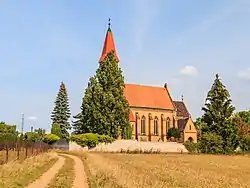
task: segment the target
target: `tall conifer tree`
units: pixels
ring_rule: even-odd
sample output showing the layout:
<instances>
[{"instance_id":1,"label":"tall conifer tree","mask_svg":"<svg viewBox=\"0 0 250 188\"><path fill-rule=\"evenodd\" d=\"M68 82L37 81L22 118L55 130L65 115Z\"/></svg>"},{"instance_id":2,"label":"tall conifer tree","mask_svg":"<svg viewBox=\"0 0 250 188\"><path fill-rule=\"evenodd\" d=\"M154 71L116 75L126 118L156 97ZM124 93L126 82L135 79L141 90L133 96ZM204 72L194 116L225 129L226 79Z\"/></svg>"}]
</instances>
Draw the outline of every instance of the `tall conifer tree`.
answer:
<instances>
[{"instance_id":1,"label":"tall conifer tree","mask_svg":"<svg viewBox=\"0 0 250 188\"><path fill-rule=\"evenodd\" d=\"M206 100L205 105L202 109L204 112L204 114L201 121L205 123L205 126L202 127L202 133L209 132L215 133L216 134L222 137L223 141L223 146L222 146L225 152L230 152L234 150L237 145L237 136L236 127L232 120L232 116L235 109L233 105L231 103L230 95L228 91L219 78L219 74L216 74L216 77L212 86L209 92L208 92Z\"/></svg>"},{"instance_id":2,"label":"tall conifer tree","mask_svg":"<svg viewBox=\"0 0 250 188\"><path fill-rule=\"evenodd\" d=\"M95 133L108 135L112 137L116 138L120 135L124 138L131 138L131 133L129 119L129 106L127 101L124 95L124 86L125 88L124 80L121 69L118 67L118 63L114 56L114 52L109 52L106 56L104 60L100 63L99 67L96 72L96 75L90 78L88 85L85 91L85 94L82 101L81 113L76 116L77 120L74 124L75 133L76 132L80 133L85 132L91 132Z\"/></svg>"},{"instance_id":3,"label":"tall conifer tree","mask_svg":"<svg viewBox=\"0 0 250 188\"><path fill-rule=\"evenodd\" d=\"M67 138L65 137L69 136L68 130L70 129L70 125L68 121L70 117L70 109L69 104L67 91L64 83L62 82L61 82L59 91L55 101L55 105L51 115L52 125L55 124L59 124L61 129L62 134L62 138Z\"/></svg>"}]
</instances>

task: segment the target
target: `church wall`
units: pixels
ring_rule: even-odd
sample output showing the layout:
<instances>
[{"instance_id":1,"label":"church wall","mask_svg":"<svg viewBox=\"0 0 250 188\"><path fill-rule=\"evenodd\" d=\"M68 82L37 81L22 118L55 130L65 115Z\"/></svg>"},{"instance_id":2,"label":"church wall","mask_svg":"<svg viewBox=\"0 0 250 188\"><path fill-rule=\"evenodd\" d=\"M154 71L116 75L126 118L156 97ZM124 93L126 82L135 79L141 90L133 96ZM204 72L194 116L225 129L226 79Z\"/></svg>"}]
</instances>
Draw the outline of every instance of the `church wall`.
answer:
<instances>
[{"instance_id":1,"label":"church wall","mask_svg":"<svg viewBox=\"0 0 250 188\"><path fill-rule=\"evenodd\" d=\"M136 134L135 133L135 128L134 130L135 124L135 122L130 122L130 123L132 130L132 135Z\"/></svg>"},{"instance_id":2,"label":"church wall","mask_svg":"<svg viewBox=\"0 0 250 188\"><path fill-rule=\"evenodd\" d=\"M186 140L187 142L190 137L192 138L194 143L197 143L197 131L194 125L194 124L191 119L189 119L184 130L184 143Z\"/></svg>"},{"instance_id":3,"label":"church wall","mask_svg":"<svg viewBox=\"0 0 250 188\"><path fill-rule=\"evenodd\" d=\"M167 141L166 137L167 129L167 120L170 121L169 124L169 128L174 127L173 122L175 122L175 127L177 127L177 121L172 119L176 117L176 113L175 111L167 110L151 109L141 108L131 108L131 110L137 120L137 123L135 122L131 125L133 130L132 131L132 139L136 139L136 123L137 125L137 129L138 141ZM158 123L158 135L154 135L155 131L154 130L154 120L157 119ZM141 126L142 120L144 117L145 126L145 130L143 131ZM150 113L152 115L149 117ZM163 130L163 135L162 133Z\"/></svg>"}]
</instances>

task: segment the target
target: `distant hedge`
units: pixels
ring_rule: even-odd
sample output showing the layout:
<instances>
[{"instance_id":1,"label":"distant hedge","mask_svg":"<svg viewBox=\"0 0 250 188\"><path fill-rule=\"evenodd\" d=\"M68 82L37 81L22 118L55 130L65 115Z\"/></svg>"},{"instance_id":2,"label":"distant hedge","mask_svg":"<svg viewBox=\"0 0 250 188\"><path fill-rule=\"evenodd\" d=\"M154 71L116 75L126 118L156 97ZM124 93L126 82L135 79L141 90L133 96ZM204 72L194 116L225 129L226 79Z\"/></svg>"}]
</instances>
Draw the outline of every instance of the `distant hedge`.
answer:
<instances>
[{"instance_id":1,"label":"distant hedge","mask_svg":"<svg viewBox=\"0 0 250 188\"><path fill-rule=\"evenodd\" d=\"M83 147L87 146L89 148L94 147L100 143L111 143L116 140L115 139L107 135L100 135L92 133L86 133L84 134L72 135L70 138L71 141L75 141L75 142Z\"/></svg>"},{"instance_id":2,"label":"distant hedge","mask_svg":"<svg viewBox=\"0 0 250 188\"><path fill-rule=\"evenodd\" d=\"M44 142L48 144L52 144L58 141L59 139L60 141L60 137L56 136L58 135L52 134L46 134L43 139L43 143Z\"/></svg>"}]
</instances>

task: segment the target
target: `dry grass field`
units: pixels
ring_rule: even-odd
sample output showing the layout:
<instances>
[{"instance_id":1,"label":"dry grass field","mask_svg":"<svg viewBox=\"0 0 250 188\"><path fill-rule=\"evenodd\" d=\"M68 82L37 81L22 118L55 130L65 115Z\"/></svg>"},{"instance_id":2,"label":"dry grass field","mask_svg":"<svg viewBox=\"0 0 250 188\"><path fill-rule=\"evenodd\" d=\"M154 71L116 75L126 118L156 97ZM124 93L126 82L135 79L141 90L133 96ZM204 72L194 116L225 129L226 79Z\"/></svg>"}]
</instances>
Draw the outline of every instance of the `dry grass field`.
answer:
<instances>
[{"instance_id":1,"label":"dry grass field","mask_svg":"<svg viewBox=\"0 0 250 188\"><path fill-rule=\"evenodd\" d=\"M47 153L46 153L33 157L27 158L26 160L20 161L15 161L7 163L3 165L0 165L0 187L3 188L22 188L26 186L30 183L38 178L51 167L53 166L53 165L57 160L57 158L52 156Z\"/></svg>"},{"instance_id":2,"label":"dry grass field","mask_svg":"<svg viewBox=\"0 0 250 188\"><path fill-rule=\"evenodd\" d=\"M74 153L83 159L86 171L89 179L90 187L105 188L119 188L123 187L132 188L167 188L165 187L172 188L184 187L182 188L211 187L215 188L219 187L223 187L227 188L232 187L238 188L243 187L250 187L250 157L246 156L221 156L211 155L165 154L167 155L159 154L140 154L96 153Z\"/></svg>"},{"instance_id":3,"label":"dry grass field","mask_svg":"<svg viewBox=\"0 0 250 188\"><path fill-rule=\"evenodd\" d=\"M48 188L71 188L73 185L73 181L75 177L74 166L74 160L68 157L64 156L61 156L65 158L65 162L61 169L59 171L52 180L47 187Z\"/></svg>"},{"instance_id":4,"label":"dry grass field","mask_svg":"<svg viewBox=\"0 0 250 188\"><path fill-rule=\"evenodd\" d=\"M18 158L18 152L15 150L9 150L8 155L8 162L16 161ZM2 165L2 164L6 163L6 150L2 150L1 152L0 150L0 165ZM26 152L24 148L22 148L19 152L19 161L22 161L26 159ZM30 149L28 149L27 153L27 157L34 156L36 154L36 150L34 149L32 154L32 150Z\"/></svg>"}]
</instances>

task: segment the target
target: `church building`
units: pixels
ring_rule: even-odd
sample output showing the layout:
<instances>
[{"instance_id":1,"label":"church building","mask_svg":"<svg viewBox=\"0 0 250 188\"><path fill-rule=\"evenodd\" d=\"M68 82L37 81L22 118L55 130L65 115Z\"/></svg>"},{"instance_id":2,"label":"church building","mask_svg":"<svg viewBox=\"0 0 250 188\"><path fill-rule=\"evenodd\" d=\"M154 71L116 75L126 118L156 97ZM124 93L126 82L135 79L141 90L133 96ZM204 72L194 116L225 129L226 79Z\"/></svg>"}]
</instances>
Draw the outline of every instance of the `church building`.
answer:
<instances>
[{"instance_id":1,"label":"church building","mask_svg":"<svg viewBox=\"0 0 250 188\"><path fill-rule=\"evenodd\" d=\"M197 142L197 131L191 118L191 116L186 107L182 99L181 101L176 101L172 100L168 87L166 83L161 87L148 86L144 85L134 84L130 84L126 83L125 86L124 94L129 104L130 108L130 116L129 118L132 129L132 139L140 141L159 141L164 142L168 141L167 136L168 129L174 127L180 130L181 136L180 141L184 142L188 140L190 141ZM109 25L104 42L102 53L99 62L103 61L105 57L109 52L113 51L116 59L119 63L119 59L116 50L112 33L111 29Z\"/></svg>"}]
</instances>

